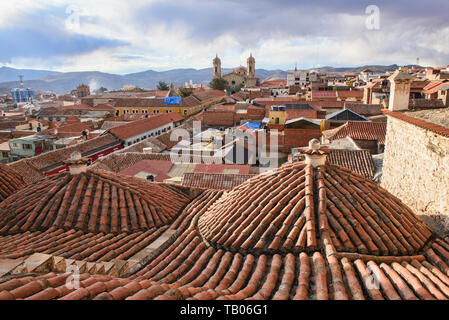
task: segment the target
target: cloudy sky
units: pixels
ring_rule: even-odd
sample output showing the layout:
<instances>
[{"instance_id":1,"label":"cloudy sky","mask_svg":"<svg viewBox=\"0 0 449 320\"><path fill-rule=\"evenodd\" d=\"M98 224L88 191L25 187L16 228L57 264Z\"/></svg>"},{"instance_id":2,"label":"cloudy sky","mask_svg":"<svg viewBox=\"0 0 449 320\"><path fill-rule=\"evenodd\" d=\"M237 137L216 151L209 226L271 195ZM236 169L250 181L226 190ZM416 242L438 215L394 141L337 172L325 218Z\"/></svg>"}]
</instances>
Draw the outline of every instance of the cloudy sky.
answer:
<instances>
[{"instance_id":1,"label":"cloudy sky","mask_svg":"<svg viewBox=\"0 0 449 320\"><path fill-rule=\"evenodd\" d=\"M339 1L331 0L320 1L284 0L182 0L178 1L144 0L123 1L115 0L10 0L0 2L0 65L21 68L49 69L60 71L80 71L95 70L121 74L151 69L160 71L176 68L210 68L212 58L218 53L222 60L223 67L233 67L245 62L250 52L256 57L256 68L275 69L292 69L297 62L299 69L329 65L334 66L355 66L367 64L414 64L418 56L422 65L436 66L449 64L449 0L419 0L374 1L354 0ZM373 9L369 5L375 5L379 10L379 17Z\"/></svg>"}]
</instances>

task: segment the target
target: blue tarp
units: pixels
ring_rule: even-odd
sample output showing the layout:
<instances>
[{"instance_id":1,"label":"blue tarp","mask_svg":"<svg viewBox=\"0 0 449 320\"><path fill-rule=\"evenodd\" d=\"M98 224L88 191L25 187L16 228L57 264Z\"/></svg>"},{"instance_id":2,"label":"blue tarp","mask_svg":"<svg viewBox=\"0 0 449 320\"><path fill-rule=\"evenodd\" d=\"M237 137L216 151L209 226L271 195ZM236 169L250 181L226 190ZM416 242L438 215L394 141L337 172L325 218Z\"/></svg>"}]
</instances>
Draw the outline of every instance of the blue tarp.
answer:
<instances>
[{"instance_id":1,"label":"blue tarp","mask_svg":"<svg viewBox=\"0 0 449 320\"><path fill-rule=\"evenodd\" d=\"M182 97L166 97L164 103L166 105L175 105L180 103L182 99Z\"/></svg>"},{"instance_id":2,"label":"blue tarp","mask_svg":"<svg viewBox=\"0 0 449 320\"><path fill-rule=\"evenodd\" d=\"M261 122L246 122L246 123L241 126L243 126L247 127L247 128L252 130L256 130L261 128Z\"/></svg>"}]
</instances>

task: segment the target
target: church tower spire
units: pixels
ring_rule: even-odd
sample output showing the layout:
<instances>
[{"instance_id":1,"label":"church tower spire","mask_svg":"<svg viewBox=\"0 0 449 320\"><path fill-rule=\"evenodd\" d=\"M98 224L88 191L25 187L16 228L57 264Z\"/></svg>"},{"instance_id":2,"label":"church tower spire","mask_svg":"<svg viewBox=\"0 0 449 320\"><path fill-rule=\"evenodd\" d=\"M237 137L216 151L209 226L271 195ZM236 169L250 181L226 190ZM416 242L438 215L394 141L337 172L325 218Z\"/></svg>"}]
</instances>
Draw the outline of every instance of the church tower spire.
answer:
<instances>
[{"instance_id":1,"label":"church tower spire","mask_svg":"<svg viewBox=\"0 0 449 320\"><path fill-rule=\"evenodd\" d=\"M217 78L221 78L221 61L217 53L216 56L213 60L213 79Z\"/></svg>"}]
</instances>

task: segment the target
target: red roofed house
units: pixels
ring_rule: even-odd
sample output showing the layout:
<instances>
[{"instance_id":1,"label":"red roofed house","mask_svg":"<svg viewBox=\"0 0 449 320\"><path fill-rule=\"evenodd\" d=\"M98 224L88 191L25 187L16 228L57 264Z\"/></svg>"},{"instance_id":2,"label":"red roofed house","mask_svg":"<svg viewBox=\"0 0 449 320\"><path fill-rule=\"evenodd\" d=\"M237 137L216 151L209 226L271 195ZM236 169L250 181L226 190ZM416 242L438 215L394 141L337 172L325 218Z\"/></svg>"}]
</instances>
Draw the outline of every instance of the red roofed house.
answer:
<instances>
[{"instance_id":1,"label":"red roofed house","mask_svg":"<svg viewBox=\"0 0 449 320\"><path fill-rule=\"evenodd\" d=\"M335 140L345 139L347 137L351 138L360 148L369 150L373 154L382 153L385 145L386 127L386 123L378 122L356 122L350 121L337 128L329 130L323 131L323 142L328 143Z\"/></svg>"},{"instance_id":2,"label":"red roofed house","mask_svg":"<svg viewBox=\"0 0 449 320\"><path fill-rule=\"evenodd\" d=\"M337 91L325 91L313 90L309 92L308 91L306 100L311 101L338 101Z\"/></svg>"},{"instance_id":3,"label":"red roofed house","mask_svg":"<svg viewBox=\"0 0 449 320\"><path fill-rule=\"evenodd\" d=\"M168 174L174 164L170 161L162 160L142 160L130 167L121 171L120 170L120 174L137 177L151 181L162 182L167 179L171 178ZM152 175L152 179L148 177Z\"/></svg>"},{"instance_id":4,"label":"red roofed house","mask_svg":"<svg viewBox=\"0 0 449 320\"><path fill-rule=\"evenodd\" d=\"M198 173L200 172L205 173L212 173L233 174L249 174L250 169L250 165L244 165L222 164L197 164L193 172Z\"/></svg>"},{"instance_id":5,"label":"red roofed house","mask_svg":"<svg viewBox=\"0 0 449 320\"><path fill-rule=\"evenodd\" d=\"M336 100L341 101L359 101L361 102L363 98L364 92L360 90L349 90L351 91L343 90L338 90L337 93L338 99Z\"/></svg>"},{"instance_id":6,"label":"red roofed house","mask_svg":"<svg viewBox=\"0 0 449 320\"><path fill-rule=\"evenodd\" d=\"M185 118L174 112L171 113L161 114L153 116L143 119L131 122L110 129L107 131L122 141L122 145L128 146L150 137L158 136L178 126Z\"/></svg>"}]
</instances>

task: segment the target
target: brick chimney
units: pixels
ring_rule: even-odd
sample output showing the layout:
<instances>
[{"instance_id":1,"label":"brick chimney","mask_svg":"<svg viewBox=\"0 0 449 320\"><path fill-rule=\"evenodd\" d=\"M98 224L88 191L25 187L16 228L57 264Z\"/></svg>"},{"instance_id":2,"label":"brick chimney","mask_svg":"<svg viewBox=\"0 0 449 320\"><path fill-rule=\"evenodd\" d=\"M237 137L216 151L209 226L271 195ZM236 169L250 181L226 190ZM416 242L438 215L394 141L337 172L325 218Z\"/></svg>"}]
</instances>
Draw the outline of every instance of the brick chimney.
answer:
<instances>
[{"instance_id":1,"label":"brick chimney","mask_svg":"<svg viewBox=\"0 0 449 320\"><path fill-rule=\"evenodd\" d=\"M411 85L414 79L408 72L408 68L401 67L392 74L388 79L390 82L390 90L389 111L397 111L408 110L409 106L410 91Z\"/></svg>"},{"instance_id":2,"label":"brick chimney","mask_svg":"<svg viewBox=\"0 0 449 320\"><path fill-rule=\"evenodd\" d=\"M71 158L63 162L69 166L70 174L75 175L79 174L84 173L87 171L87 165L90 161L87 157L82 157L81 153L77 152L75 152L69 157Z\"/></svg>"},{"instance_id":3,"label":"brick chimney","mask_svg":"<svg viewBox=\"0 0 449 320\"><path fill-rule=\"evenodd\" d=\"M318 139L313 139L309 141L309 145L308 149L304 151L305 161L306 164L310 164L311 165L315 168L319 166L324 166L326 163L327 154L329 153L329 149L327 148L322 148Z\"/></svg>"}]
</instances>

